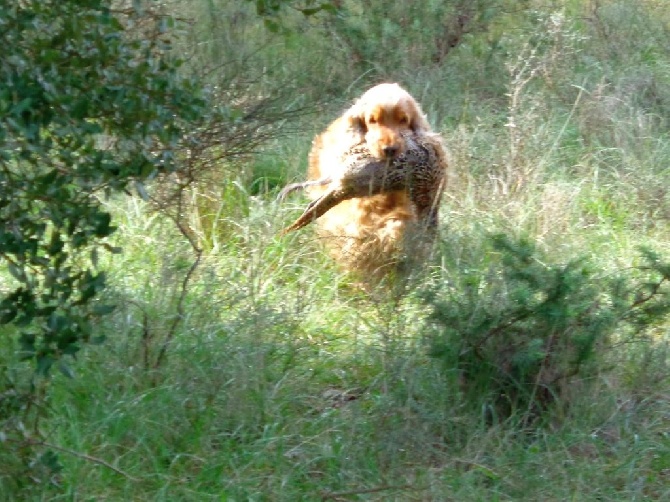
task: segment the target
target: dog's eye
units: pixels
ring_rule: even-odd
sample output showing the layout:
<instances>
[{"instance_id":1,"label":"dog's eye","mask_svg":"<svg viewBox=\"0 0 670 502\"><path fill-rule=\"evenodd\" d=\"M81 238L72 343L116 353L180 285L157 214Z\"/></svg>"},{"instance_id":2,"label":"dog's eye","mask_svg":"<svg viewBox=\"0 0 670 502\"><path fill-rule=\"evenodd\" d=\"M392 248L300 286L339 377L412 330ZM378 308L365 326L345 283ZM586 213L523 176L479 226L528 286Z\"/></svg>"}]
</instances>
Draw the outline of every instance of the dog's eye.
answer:
<instances>
[{"instance_id":1,"label":"dog's eye","mask_svg":"<svg viewBox=\"0 0 670 502\"><path fill-rule=\"evenodd\" d=\"M368 119L368 123L372 124L376 124L377 123L377 119L375 117L371 117Z\"/></svg>"},{"instance_id":2,"label":"dog's eye","mask_svg":"<svg viewBox=\"0 0 670 502\"><path fill-rule=\"evenodd\" d=\"M400 118L400 124L403 125L408 125L409 123L409 118L408 116L404 116Z\"/></svg>"}]
</instances>

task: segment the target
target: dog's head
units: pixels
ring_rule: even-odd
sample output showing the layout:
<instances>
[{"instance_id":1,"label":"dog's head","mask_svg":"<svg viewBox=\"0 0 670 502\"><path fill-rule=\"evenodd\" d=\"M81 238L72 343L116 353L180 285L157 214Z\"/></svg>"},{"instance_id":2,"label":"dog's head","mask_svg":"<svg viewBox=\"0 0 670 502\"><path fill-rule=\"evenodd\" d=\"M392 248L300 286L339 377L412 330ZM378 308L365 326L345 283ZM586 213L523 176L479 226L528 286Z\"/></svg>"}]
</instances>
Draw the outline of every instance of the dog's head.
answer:
<instances>
[{"instance_id":1,"label":"dog's head","mask_svg":"<svg viewBox=\"0 0 670 502\"><path fill-rule=\"evenodd\" d=\"M346 114L349 128L359 134L365 140L372 155L379 159L392 159L404 153L406 146L402 133L415 133L428 132L430 127L419 105L410 94L397 84L386 83L375 86L364 93Z\"/></svg>"}]
</instances>

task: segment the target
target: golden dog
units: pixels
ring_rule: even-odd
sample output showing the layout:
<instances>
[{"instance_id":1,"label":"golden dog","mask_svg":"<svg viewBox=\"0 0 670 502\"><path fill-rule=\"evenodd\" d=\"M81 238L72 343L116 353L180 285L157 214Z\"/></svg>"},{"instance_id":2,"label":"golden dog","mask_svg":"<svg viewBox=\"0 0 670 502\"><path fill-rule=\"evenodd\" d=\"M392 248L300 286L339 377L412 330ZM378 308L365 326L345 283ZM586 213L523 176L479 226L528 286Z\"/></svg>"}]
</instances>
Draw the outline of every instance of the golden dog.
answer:
<instances>
[{"instance_id":1,"label":"golden dog","mask_svg":"<svg viewBox=\"0 0 670 502\"><path fill-rule=\"evenodd\" d=\"M309 157L308 180L339 179L345 169L340 160L353 147L364 142L372 157L389 162L406 152L406 135L411 134L421 142L430 144L438 153L438 161L446 172L446 157L440 136L433 132L417 101L398 84L385 83L375 86L366 92L322 133L315 137ZM349 199L338 204L317 220L317 231L327 242L333 256L349 270L362 273L363 278L381 277L404 257L408 233L413 236L411 240L416 242L417 230L424 231L426 226L417 215L416 208L407 190L396 190L385 193ZM431 225L435 227L437 209L444 187L444 177L435 181L442 186L433 187L435 197ZM321 196L328 187L307 184L309 196L314 200Z\"/></svg>"}]
</instances>

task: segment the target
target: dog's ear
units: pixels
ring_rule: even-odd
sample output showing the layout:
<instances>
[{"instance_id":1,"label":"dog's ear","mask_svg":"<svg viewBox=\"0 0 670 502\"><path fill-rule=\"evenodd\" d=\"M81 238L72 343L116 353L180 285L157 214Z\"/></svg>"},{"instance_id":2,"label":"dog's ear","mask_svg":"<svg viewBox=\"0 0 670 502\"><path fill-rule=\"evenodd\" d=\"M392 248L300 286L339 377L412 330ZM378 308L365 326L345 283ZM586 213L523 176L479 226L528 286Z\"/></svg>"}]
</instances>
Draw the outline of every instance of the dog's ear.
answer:
<instances>
[{"instance_id":1,"label":"dog's ear","mask_svg":"<svg viewBox=\"0 0 670 502\"><path fill-rule=\"evenodd\" d=\"M416 117L412 122L411 127L412 131L419 134L424 133L430 132L430 127L425 118L426 117Z\"/></svg>"},{"instance_id":2,"label":"dog's ear","mask_svg":"<svg viewBox=\"0 0 670 502\"><path fill-rule=\"evenodd\" d=\"M431 128L424 113L416 102L412 102L411 105L412 111L410 123L410 127L414 133L427 133L431 131Z\"/></svg>"},{"instance_id":3,"label":"dog's ear","mask_svg":"<svg viewBox=\"0 0 670 502\"><path fill-rule=\"evenodd\" d=\"M365 121L364 110L362 106L357 104L348 109L345 115L347 126L352 132L357 133L365 134L367 131L367 127Z\"/></svg>"},{"instance_id":4,"label":"dog's ear","mask_svg":"<svg viewBox=\"0 0 670 502\"><path fill-rule=\"evenodd\" d=\"M346 129L346 133L352 136L356 142L365 140L365 136L367 132L367 126L365 120L364 108L356 104L346 111L343 117L343 123Z\"/></svg>"}]
</instances>

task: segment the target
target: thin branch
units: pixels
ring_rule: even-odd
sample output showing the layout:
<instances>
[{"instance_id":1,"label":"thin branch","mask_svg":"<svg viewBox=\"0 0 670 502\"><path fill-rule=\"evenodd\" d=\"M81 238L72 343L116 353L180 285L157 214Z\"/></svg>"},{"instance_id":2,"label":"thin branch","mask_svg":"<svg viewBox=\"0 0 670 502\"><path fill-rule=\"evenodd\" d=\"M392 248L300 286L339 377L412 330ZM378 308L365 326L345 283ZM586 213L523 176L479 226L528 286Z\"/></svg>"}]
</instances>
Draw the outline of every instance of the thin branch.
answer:
<instances>
[{"instance_id":1,"label":"thin branch","mask_svg":"<svg viewBox=\"0 0 670 502\"><path fill-rule=\"evenodd\" d=\"M101 459L84 453L79 452L60 446L44 441L40 441L30 440L25 442L8 439L10 441L23 444L23 445L38 446L49 448L83 459L87 461L101 465L121 475L134 482L139 482L140 478L137 478Z\"/></svg>"},{"instance_id":2,"label":"thin branch","mask_svg":"<svg viewBox=\"0 0 670 502\"><path fill-rule=\"evenodd\" d=\"M644 304L651 300L656 296L657 296L666 279L665 277L662 277L659 282L650 285L652 290L646 295L640 295L631 305L629 311L631 311L637 307Z\"/></svg>"},{"instance_id":3,"label":"thin branch","mask_svg":"<svg viewBox=\"0 0 670 502\"><path fill-rule=\"evenodd\" d=\"M149 326L149 317L147 312L142 308L143 317L142 322L142 340L143 362L145 370L147 370L150 368L149 355L150 352L149 348L151 336L151 332Z\"/></svg>"},{"instance_id":4,"label":"thin branch","mask_svg":"<svg viewBox=\"0 0 670 502\"><path fill-rule=\"evenodd\" d=\"M387 485L378 487L339 492L321 492L321 497L325 500L335 500L341 498L350 497L356 495L378 493L383 491L396 490L426 490L426 487L420 487L418 488L411 485Z\"/></svg>"},{"instance_id":5,"label":"thin branch","mask_svg":"<svg viewBox=\"0 0 670 502\"><path fill-rule=\"evenodd\" d=\"M195 253L196 257L183 279L176 309L177 313L172 323L169 328L165 339L154 364L154 369L159 368L166 355L168 348L175 336L178 325L184 319L185 315L184 305L190 281L200 263L204 249L198 246L194 238L183 225L178 215L182 214L181 207L179 207L176 215L171 214L168 210L164 213L172 219L179 231L188 241ZM182 199L180 196L179 205L181 206Z\"/></svg>"}]
</instances>

